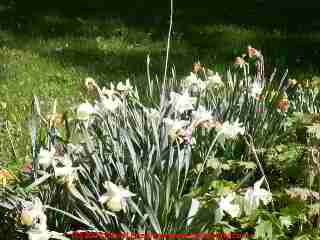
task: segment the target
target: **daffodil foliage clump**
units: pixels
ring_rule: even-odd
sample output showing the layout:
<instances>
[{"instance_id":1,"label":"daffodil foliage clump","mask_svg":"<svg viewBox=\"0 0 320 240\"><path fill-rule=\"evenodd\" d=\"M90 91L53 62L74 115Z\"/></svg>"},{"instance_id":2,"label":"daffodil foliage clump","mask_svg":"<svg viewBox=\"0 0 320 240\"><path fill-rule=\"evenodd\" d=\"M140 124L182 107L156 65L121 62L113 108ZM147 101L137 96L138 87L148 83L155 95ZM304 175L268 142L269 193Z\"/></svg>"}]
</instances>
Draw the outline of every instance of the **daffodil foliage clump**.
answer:
<instances>
[{"instance_id":1,"label":"daffodil foliage clump","mask_svg":"<svg viewBox=\"0 0 320 240\"><path fill-rule=\"evenodd\" d=\"M220 74L205 67L198 62L194 64L190 74L178 81L172 76L160 85L148 78L149 87L142 92L132 86L129 80L100 87L93 78L86 78L84 85L88 92L88 100L71 109L68 113L59 113L57 101L53 103L52 112L44 114L36 96L33 100L32 118L30 127L33 159L32 166L24 168L25 178L16 188L6 186L1 195L1 206L14 214L7 217L14 222L15 231L27 233L30 239L66 238L78 230L168 233L183 232L244 232L256 239L291 239L294 234L302 236L317 236L317 231L306 221L316 221L319 211L318 204L308 205L308 200L320 198L316 189L307 190L300 185L295 187L289 181L278 187L272 171L280 174L283 169L274 167L273 160L281 155L272 151L286 140L290 132L304 119L303 114L317 114L319 110L319 94L317 88L303 89L295 80L287 79L286 73L278 80L276 72L269 78L265 78L263 56L261 52L249 46L247 54L237 58L233 66L224 74ZM303 152L312 157L309 172L313 173L312 186L319 186L319 154L315 140L319 138L319 125L310 121L303 126L309 149ZM299 207L304 207L300 214L291 210ZM305 228L309 231L306 235L299 227ZM141 98L140 92L148 93Z\"/></svg>"}]
</instances>

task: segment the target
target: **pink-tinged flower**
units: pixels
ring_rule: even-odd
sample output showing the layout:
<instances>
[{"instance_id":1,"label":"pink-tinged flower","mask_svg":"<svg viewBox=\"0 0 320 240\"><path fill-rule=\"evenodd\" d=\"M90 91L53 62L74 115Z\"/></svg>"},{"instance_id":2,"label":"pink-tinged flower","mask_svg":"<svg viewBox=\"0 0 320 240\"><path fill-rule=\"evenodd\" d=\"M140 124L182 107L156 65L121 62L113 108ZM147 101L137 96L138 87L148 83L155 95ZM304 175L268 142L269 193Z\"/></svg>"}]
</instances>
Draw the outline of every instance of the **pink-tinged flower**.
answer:
<instances>
[{"instance_id":1,"label":"pink-tinged flower","mask_svg":"<svg viewBox=\"0 0 320 240\"><path fill-rule=\"evenodd\" d=\"M259 106L256 108L256 112L259 113L265 112L264 108L261 106Z\"/></svg>"},{"instance_id":2,"label":"pink-tinged flower","mask_svg":"<svg viewBox=\"0 0 320 240\"><path fill-rule=\"evenodd\" d=\"M253 57L260 58L262 56L261 52L254 48L252 48L249 44L248 48L248 52L249 58L255 58Z\"/></svg>"},{"instance_id":3,"label":"pink-tinged flower","mask_svg":"<svg viewBox=\"0 0 320 240\"><path fill-rule=\"evenodd\" d=\"M183 137L185 145L186 144L191 144L192 142L192 128L186 128L188 129L184 130Z\"/></svg>"},{"instance_id":4,"label":"pink-tinged flower","mask_svg":"<svg viewBox=\"0 0 320 240\"><path fill-rule=\"evenodd\" d=\"M173 120L165 117L164 122L168 130L168 134L170 142L173 143L177 142L177 143L181 144L185 142L191 142L192 136L192 129L186 130L185 128L189 123L188 121L178 120Z\"/></svg>"},{"instance_id":5,"label":"pink-tinged flower","mask_svg":"<svg viewBox=\"0 0 320 240\"><path fill-rule=\"evenodd\" d=\"M33 170L32 165L32 163L25 163L22 168L22 172L24 173L31 174L32 172L32 168Z\"/></svg>"}]
</instances>

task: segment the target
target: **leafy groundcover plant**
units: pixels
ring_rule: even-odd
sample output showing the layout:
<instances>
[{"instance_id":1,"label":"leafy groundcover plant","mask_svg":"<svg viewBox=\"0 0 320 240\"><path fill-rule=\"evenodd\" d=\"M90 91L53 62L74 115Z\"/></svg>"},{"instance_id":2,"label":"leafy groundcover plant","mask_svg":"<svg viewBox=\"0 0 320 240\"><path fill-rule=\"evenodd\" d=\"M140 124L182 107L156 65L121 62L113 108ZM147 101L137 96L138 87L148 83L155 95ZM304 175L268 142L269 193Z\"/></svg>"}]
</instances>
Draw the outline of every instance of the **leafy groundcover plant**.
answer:
<instances>
[{"instance_id":1,"label":"leafy groundcover plant","mask_svg":"<svg viewBox=\"0 0 320 240\"><path fill-rule=\"evenodd\" d=\"M268 79L264 76L262 52L248 46L247 59L239 57L232 68L222 75L202 66L200 62L195 63L189 76L177 81L174 74L171 79L161 85L154 84L149 78L149 89L139 91L128 81L101 87L91 78L87 78L84 84L88 91L88 100L65 113L59 113L57 101L53 103L52 113L43 114L38 99L34 97L30 127L33 160L32 167L25 168L23 180L14 186L6 185L1 192L1 210L5 217L2 221L11 227L7 230L17 238L26 236L30 239L61 239L76 238L81 231L136 233L145 234L146 238L155 238L156 234L188 233L197 237L196 233L223 233L225 237L231 237L230 232L238 233L240 238L265 239L292 239L295 233L298 239L309 239L318 233L307 224L310 219L316 219L318 207L313 201L311 205L306 201L319 198L318 192L299 188L282 189L271 192L273 184L269 178L270 151L283 141L299 120L293 112L318 113L319 107L315 102L319 95L318 91L291 86L285 75L278 81L275 73ZM309 170L314 171L313 184L318 181L318 153L313 141L312 163ZM318 139L317 125L308 126L306 132ZM298 205L304 208L298 215ZM303 226L308 232L299 231ZM148 92L142 98L140 92Z\"/></svg>"}]
</instances>

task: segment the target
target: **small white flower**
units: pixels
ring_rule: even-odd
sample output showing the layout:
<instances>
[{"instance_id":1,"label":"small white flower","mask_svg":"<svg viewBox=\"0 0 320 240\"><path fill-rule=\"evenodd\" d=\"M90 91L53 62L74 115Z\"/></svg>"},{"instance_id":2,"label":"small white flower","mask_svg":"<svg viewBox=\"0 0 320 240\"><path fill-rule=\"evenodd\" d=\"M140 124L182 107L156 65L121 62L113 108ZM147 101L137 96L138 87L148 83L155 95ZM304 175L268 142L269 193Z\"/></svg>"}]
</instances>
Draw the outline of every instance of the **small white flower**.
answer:
<instances>
[{"instance_id":1,"label":"small white flower","mask_svg":"<svg viewBox=\"0 0 320 240\"><path fill-rule=\"evenodd\" d=\"M192 86L194 86L200 90L201 91L205 89L206 87L206 83L196 76L198 75L192 72L191 72L189 76L185 77L182 81L182 85L186 88L188 88Z\"/></svg>"},{"instance_id":2,"label":"small white flower","mask_svg":"<svg viewBox=\"0 0 320 240\"><path fill-rule=\"evenodd\" d=\"M47 227L47 218L43 210L43 206L39 198L34 198L36 199L33 199L31 207L25 208L22 210L20 218L21 219L21 223L25 225L31 226L32 228L33 229L41 231L46 231Z\"/></svg>"},{"instance_id":3,"label":"small white flower","mask_svg":"<svg viewBox=\"0 0 320 240\"><path fill-rule=\"evenodd\" d=\"M193 110L194 108L193 104L197 103L196 102L196 98L192 97L190 97L186 90L182 95L177 93L173 92L170 93L170 103L173 106L174 110L180 114L186 112L184 111Z\"/></svg>"},{"instance_id":4,"label":"small white flower","mask_svg":"<svg viewBox=\"0 0 320 240\"><path fill-rule=\"evenodd\" d=\"M95 109L94 108L90 103L86 102L87 103L83 103L78 106L77 111L77 119L85 121L89 120L90 116L95 113Z\"/></svg>"},{"instance_id":5,"label":"small white flower","mask_svg":"<svg viewBox=\"0 0 320 240\"><path fill-rule=\"evenodd\" d=\"M224 198L225 197L221 197L219 203L219 207L217 210L221 217L222 215L222 218L225 214L223 213L226 212L231 215L232 218L240 216L240 212L241 213L239 205L230 203L234 200L235 196L235 193L233 192L234 193L230 193Z\"/></svg>"},{"instance_id":6,"label":"small white flower","mask_svg":"<svg viewBox=\"0 0 320 240\"><path fill-rule=\"evenodd\" d=\"M229 121L224 122L222 125L217 128L218 129L218 133L216 134L219 134L218 141L223 145L225 141L225 139L235 139L239 133L240 134L243 135L245 131L245 130L241 123L240 124L238 118L236 121L230 124Z\"/></svg>"},{"instance_id":7,"label":"small white flower","mask_svg":"<svg viewBox=\"0 0 320 240\"><path fill-rule=\"evenodd\" d=\"M291 228L289 227L293 225L292 220L290 216L281 216L279 217L280 223L281 225L286 227L287 228Z\"/></svg>"},{"instance_id":8,"label":"small white flower","mask_svg":"<svg viewBox=\"0 0 320 240\"><path fill-rule=\"evenodd\" d=\"M212 113L209 111L204 108L206 107L200 106L199 106L197 110L192 112L192 120L195 121L209 121L213 119Z\"/></svg>"},{"instance_id":9,"label":"small white flower","mask_svg":"<svg viewBox=\"0 0 320 240\"><path fill-rule=\"evenodd\" d=\"M56 177L61 177L61 176L63 177L72 176L74 173L79 168L67 166L65 167L55 167L54 169L54 173Z\"/></svg>"},{"instance_id":10,"label":"small white flower","mask_svg":"<svg viewBox=\"0 0 320 240\"><path fill-rule=\"evenodd\" d=\"M137 195L133 193L121 187L120 187L109 181L104 182L104 186L107 191L107 193L106 193L101 196L100 196L98 201L103 204L107 202L107 207L111 210L115 212L121 211L122 210L126 212L127 203L127 199L131 197Z\"/></svg>"},{"instance_id":11,"label":"small white flower","mask_svg":"<svg viewBox=\"0 0 320 240\"><path fill-rule=\"evenodd\" d=\"M130 85L130 80L128 79L127 78L125 86L122 82L120 82L118 83L116 89L119 91L124 91L128 92L133 90L133 88L131 84Z\"/></svg>"},{"instance_id":12,"label":"small white flower","mask_svg":"<svg viewBox=\"0 0 320 240\"><path fill-rule=\"evenodd\" d=\"M157 122L160 118L160 112L157 110L153 108L144 108L145 111L148 118L152 120Z\"/></svg>"},{"instance_id":13,"label":"small white flower","mask_svg":"<svg viewBox=\"0 0 320 240\"><path fill-rule=\"evenodd\" d=\"M168 131L168 135L171 143L175 142L176 139L180 137L179 134L180 132L183 133L185 132L184 129L189 123L190 125L189 121L179 120L173 120L168 118L164 118L163 121L165 124Z\"/></svg>"},{"instance_id":14,"label":"small white flower","mask_svg":"<svg viewBox=\"0 0 320 240\"><path fill-rule=\"evenodd\" d=\"M260 200L262 201L264 205L266 205L270 202L272 201L272 193L264 189L262 189L260 188L263 181L264 181L264 177L263 176L260 180L255 183L253 188L250 188L246 191L245 196L246 206L247 204L246 211L249 215L253 209L254 210L258 208L260 204Z\"/></svg>"},{"instance_id":15,"label":"small white flower","mask_svg":"<svg viewBox=\"0 0 320 240\"><path fill-rule=\"evenodd\" d=\"M43 231L35 229L31 229L27 231L28 239L29 240L47 240L51 239L51 234L47 231Z\"/></svg>"},{"instance_id":16,"label":"small white flower","mask_svg":"<svg viewBox=\"0 0 320 240\"><path fill-rule=\"evenodd\" d=\"M96 102L95 109L98 111L108 112L109 111L114 112L121 104L122 103L119 98L115 97L116 98L101 96L100 101L98 102Z\"/></svg>"},{"instance_id":17,"label":"small white flower","mask_svg":"<svg viewBox=\"0 0 320 240\"><path fill-rule=\"evenodd\" d=\"M90 77L87 77L85 80L85 85L88 90L91 90L98 87L94 79Z\"/></svg>"},{"instance_id":18,"label":"small white flower","mask_svg":"<svg viewBox=\"0 0 320 240\"><path fill-rule=\"evenodd\" d=\"M207 78L208 79L207 82L207 86L209 87L213 87L220 86L224 85L220 76L217 72L214 74L210 72L210 73Z\"/></svg>"},{"instance_id":19,"label":"small white flower","mask_svg":"<svg viewBox=\"0 0 320 240\"><path fill-rule=\"evenodd\" d=\"M191 71L189 76L185 77L184 82L190 86L191 84L196 83L199 81L199 80L196 74L192 72Z\"/></svg>"},{"instance_id":20,"label":"small white flower","mask_svg":"<svg viewBox=\"0 0 320 240\"><path fill-rule=\"evenodd\" d=\"M250 88L249 95L250 96L255 98L260 96L262 94L263 88L262 84L258 83L260 82L254 81L256 82L253 82Z\"/></svg>"},{"instance_id":21,"label":"small white flower","mask_svg":"<svg viewBox=\"0 0 320 240\"><path fill-rule=\"evenodd\" d=\"M55 153L55 149L53 148L49 151L41 147L40 150L40 151L37 157L39 165L43 166L44 169L46 169L53 164L54 159L53 158L53 157Z\"/></svg>"},{"instance_id":22,"label":"small white flower","mask_svg":"<svg viewBox=\"0 0 320 240\"><path fill-rule=\"evenodd\" d=\"M175 119L173 120L169 118L164 118L163 121L164 122L166 126L169 130L173 128L176 129L180 129L188 125L190 121L180 120Z\"/></svg>"}]
</instances>

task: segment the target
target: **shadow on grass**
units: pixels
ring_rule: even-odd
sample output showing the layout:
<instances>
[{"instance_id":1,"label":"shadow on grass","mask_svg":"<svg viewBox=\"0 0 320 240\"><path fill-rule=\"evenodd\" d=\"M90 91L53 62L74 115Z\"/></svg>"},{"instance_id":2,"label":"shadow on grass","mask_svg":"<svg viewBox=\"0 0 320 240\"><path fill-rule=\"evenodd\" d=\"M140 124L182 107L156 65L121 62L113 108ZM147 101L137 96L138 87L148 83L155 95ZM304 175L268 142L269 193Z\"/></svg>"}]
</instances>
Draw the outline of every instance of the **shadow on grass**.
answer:
<instances>
[{"instance_id":1,"label":"shadow on grass","mask_svg":"<svg viewBox=\"0 0 320 240\"><path fill-rule=\"evenodd\" d=\"M145 60L147 55L151 54L153 59L152 68L153 72L161 74L164 68L165 44L168 23L167 14L163 14L168 6L159 10L151 9L144 17L140 15L137 17L126 8L117 14L113 11L103 13L99 11L93 16L92 9L86 13L82 11L59 12L59 14L53 14L43 11L27 15L20 15L16 12L8 12L1 25L3 29L12 35L13 39L6 40L2 38L0 45L15 48L29 49L64 66L79 68L83 72L111 81L136 75L145 76L146 68ZM282 69L289 68L289 75L302 77L319 73L319 68L317 64L320 53L317 47L320 43L319 33L297 34L286 32L288 25L286 18L275 9L273 13L279 17L269 23L262 23L266 16L261 16L257 22L250 22L264 6L255 6L247 9L243 5L239 11L245 9L242 15L230 16L236 11L225 5L215 14L210 14L210 8L195 7L192 15L191 8L183 7L184 12L177 10L173 33L173 38L170 62L175 65L178 72L189 72L192 62L199 60L213 67L215 71L220 71L231 63L234 58L243 53L249 44L261 50L265 57L267 74L270 75L274 67ZM113 39L114 43L120 45L110 50L107 45L103 50L97 42L98 37L108 41ZM139 5L139 12L147 11L146 7ZM274 29L275 25L281 29L281 23L284 27L284 31ZM151 47L156 42L162 42L161 46ZM62 51L54 51L54 49L62 49ZM209 16L206 20L202 15ZM275 20L280 20L276 25ZM223 12L228 15L222 16Z\"/></svg>"}]
</instances>

